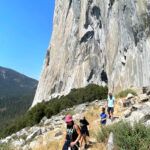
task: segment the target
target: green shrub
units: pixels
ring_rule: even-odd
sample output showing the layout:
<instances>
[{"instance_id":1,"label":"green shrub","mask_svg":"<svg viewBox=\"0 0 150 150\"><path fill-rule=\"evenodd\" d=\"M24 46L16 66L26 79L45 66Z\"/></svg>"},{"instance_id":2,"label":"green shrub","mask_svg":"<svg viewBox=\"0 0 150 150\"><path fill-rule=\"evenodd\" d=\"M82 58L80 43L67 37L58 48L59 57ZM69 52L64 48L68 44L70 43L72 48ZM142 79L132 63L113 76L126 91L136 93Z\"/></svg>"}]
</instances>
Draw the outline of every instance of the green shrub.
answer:
<instances>
[{"instance_id":1,"label":"green shrub","mask_svg":"<svg viewBox=\"0 0 150 150\"><path fill-rule=\"evenodd\" d=\"M0 144L0 150L13 150L13 148L10 148L12 147L8 144Z\"/></svg>"},{"instance_id":2,"label":"green shrub","mask_svg":"<svg viewBox=\"0 0 150 150\"><path fill-rule=\"evenodd\" d=\"M150 127L146 127L141 123L135 123L132 127L129 123L125 122L118 122L120 123L115 123L115 124L102 129L101 133L100 134L102 135L99 135L100 139L99 141L105 141L108 137L109 134L107 133L113 132L114 134L114 140L116 147L117 147L122 150L130 149L131 150L146 150L150 149Z\"/></svg>"},{"instance_id":3,"label":"green shrub","mask_svg":"<svg viewBox=\"0 0 150 150\"><path fill-rule=\"evenodd\" d=\"M102 127L101 130L100 128L96 134L96 138L98 142L106 142L106 140L109 134L109 131L107 127Z\"/></svg>"},{"instance_id":4,"label":"green shrub","mask_svg":"<svg viewBox=\"0 0 150 150\"><path fill-rule=\"evenodd\" d=\"M45 103L40 103L38 104L29 111L27 112L26 116L28 121L27 124L31 126L40 122L41 118L43 118L44 115L45 117L45 110L46 106Z\"/></svg>"},{"instance_id":5,"label":"green shrub","mask_svg":"<svg viewBox=\"0 0 150 150\"><path fill-rule=\"evenodd\" d=\"M127 90L124 90L120 92L116 95L116 97L121 98L125 97L130 93L136 96L137 94L134 90L130 89L125 89Z\"/></svg>"},{"instance_id":6,"label":"green shrub","mask_svg":"<svg viewBox=\"0 0 150 150\"><path fill-rule=\"evenodd\" d=\"M51 101L39 103L31 109L24 115L20 118L12 122L4 129L0 129L0 137L5 137L15 132L19 131L19 130L28 126L32 126L39 123L41 119L45 116L48 118L59 113L64 109L69 108L82 103L94 101L96 99L104 99L107 97L108 89L107 87L98 86L98 85L91 84L84 88L74 89L73 88L69 94L65 96L61 96L60 98L56 98L49 100Z\"/></svg>"}]
</instances>

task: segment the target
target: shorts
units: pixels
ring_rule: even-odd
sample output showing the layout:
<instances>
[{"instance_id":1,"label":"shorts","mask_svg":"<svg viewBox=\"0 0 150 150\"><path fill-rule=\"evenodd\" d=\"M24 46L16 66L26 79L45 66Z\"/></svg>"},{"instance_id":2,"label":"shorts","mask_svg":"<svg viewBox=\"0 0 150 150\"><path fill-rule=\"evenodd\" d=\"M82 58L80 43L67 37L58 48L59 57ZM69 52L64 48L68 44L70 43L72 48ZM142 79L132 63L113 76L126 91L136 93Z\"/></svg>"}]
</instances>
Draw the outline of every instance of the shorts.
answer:
<instances>
[{"instance_id":1,"label":"shorts","mask_svg":"<svg viewBox=\"0 0 150 150\"><path fill-rule=\"evenodd\" d=\"M81 128L81 135L84 135L89 136L89 132L88 129L85 130Z\"/></svg>"},{"instance_id":2,"label":"shorts","mask_svg":"<svg viewBox=\"0 0 150 150\"><path fill-rule=\"evenodd\" d=\"M107 111L108 111L109 114L110 112L113 113L114 111L114 107L108 107Z\"/></svg>"}]
</instances>

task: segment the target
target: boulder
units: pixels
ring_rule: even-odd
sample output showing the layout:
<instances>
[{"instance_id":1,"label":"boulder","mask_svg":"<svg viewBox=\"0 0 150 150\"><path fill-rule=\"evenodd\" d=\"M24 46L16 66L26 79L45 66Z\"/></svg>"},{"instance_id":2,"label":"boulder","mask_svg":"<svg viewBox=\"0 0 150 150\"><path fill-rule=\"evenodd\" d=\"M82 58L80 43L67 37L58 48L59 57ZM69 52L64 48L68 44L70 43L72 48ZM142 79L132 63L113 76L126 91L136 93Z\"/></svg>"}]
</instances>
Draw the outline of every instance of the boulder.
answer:
<instances>
[{"instance_id":1,"label":"boulder","mask_svg":"<svg viewBox=\"0 0 150 150\"><path fill-rule=\"evenodd\" d=\"M150 120L149 120L144 123L146 127L150 127Z\"/></svg>"},{"instance_id":2,"label":"boulder","mask_svg":"<svg viewBox=\"0 0 150 150\"><path fill-rule=\"evenodd\" d=\"M141 104L136 104L132 106L132 111L135 111L143 107L142 106Z\"/></svg>"},{"instance_id":3,"label":"boulder","mask_svg":"<svg viewBox=\"0 0 150 150\"><path fill-rule=\"evenodd\" d=\"M134 122L139 122L140 121L144 123L145 122L150 119L150 107L148 105L144 104L138 106L137 104L138 109L137 107L136 111L133 111L129 117L128 116L127 121L131 122L132 125Z\"/></svg>"},{"instance_id":4,"label":"boulder","mask_svg":"<svg viewBox=\"0 0 150 150\"><path fill-rule=\"evenodd\" d=\"M127 109L124 113L124 117L126 118L130 116L132 112L131 109Z\"/></svg>"},{"instance_id":5,"label":"boulder","mask_svg":"<svg viewBox=\"0 0 150 150\"><path fill-rule=\"evenodd\" d=\"M52 126L50 126L46 128L48 129L46 130L50 131L54 130L54 127Z\"/></svg>"},{"instance_id":6,"label":"boulder","mask_svg":"<svg viewBox=\"0 0 150 150\"><path fill-rule=\"evenodd\" d=\"M25 141L22 139L18 139L20 140L16 140L12 142L12 144L15 148L20 147L25 145Z\"/></svg>"},{"instance_id":7,"label":"boulder","mask_svg":"<svg viewBox=\"0 0 150 150\"><path fill-rule=\"evenodd\" d=\"M142 88L143 94L145 94L150 95L150 86L146 86Z\"/></svg>"},{"instance_id":8,"label":"boulder","mask_svg":"<svg viewBox=\"0 0 150 150\"><path fill-rule=\"evenodd\" d=\"M59 131L55 134L55 138L56 137L63 135L64 134L60 131Z\"/></svg>"},{"instance_id":9,"label":"boulder","mask_svg":"<svg viewBox=\"0 0 150 150\"><path fill-rule=\"evenodd\" d=\"M46 116L44 117L43 117L40 123L40 124L44 124L45 122L48 118Z\"/></svg>"},{"instance_id":10,"label":"boulder","mask_svg":"<svg viewBox=\"0 0 150 150\"><path fill-rule=\"evenodd\" d=\"M132 106L133 105L137 102L137 97L134 97L133 99L132 97L130 101Z\"/></svg>"},{"instance_id":11,"label":"boulder","mask_svg":"<svg viewBox=\"0 0 150 150\"><path fill-rule=\"evenodd\" d=\"M46 120L45 120L43 124L46 125L50 125L52 121L52 119L48 119Z\"/></svg>"},{"instance_id":12,"label":"boulder","mask_svg":"<svg viewBox=\"0 0 150 150\"><path fill-rule=\"evenodd\" d=\"M87 104L80 104L82 105L78 105L74 110L75 113L83 113L85 110L87 106L85 105Z\"/></svg>"},{"instance_id":13,"label":"boulder","mask_svg":"<svg viewBox=\"0 0 150 150\"><path fill-rule=\"evenodd\" d=\"M43 134L47 132L48 131L46 127L42 127L41 130L42 135Z\"/></svg>"},{"instance_id":14,"label":"boulder","mask_svg":"<svg viewBox=\"0 0 150 150\"><path fill-rule=\"evenodd\" d=\"M122 107L128 107L132 104L131 103L130 99L120 99L118 102L119 106Z\"/></svg>"},{"instance_id":15,"label":"boulder","mask_svg":"<svg viewBox=\"0 0 150 150\"><path fill-rule=\"evenodd\" d=\"M137 97L139 97L138 101L139 99L139 103L145 102L149 100L149 96L146 94L141 94Z\"/></svg>"},{"instance_id":16,"label":"boulder","mask_svg":"<svg viewBox=\"0 0 150 150\"><path fill-rule=\"evenodd\" d=\"M13 134L14 138L16 134L16 138L17 136L18 138L22 136L28 136L29 133L27 129L25 128L23 129L15 134L14 136Z\"/></svg>"},{"instance_id":17,"label":"boulder","mask_svg":"<svg viewBox=\"0 0 150 150\"><path fill-rule=\"evenodd\" d=\"M129 107L131 104L131 100L129 99L124 99L123 102L123 107Z\"/></svg>"},{"instance_id":18,"label":"boulder","mask_svg":"<svg viewBox=\"0 0 150 150\"><path fill-rule=\"evenodd\" d=\"M150 102L149 101L145 103L146 105L150 107Z\"/></svg>"},{"instance_id":19,"label":"boulder","mask_svg":"<svg viewBox=\"0 0 150 150\"><path fill-rule=\"evenodd\" d=\"M127 118L127 122L128 121L132 124L136 123L134 122L138 122L142 120L143 120L144 116L145 116L144 113L143 113L140 111L135 111L131 113L133 114L129 115L131 116Z\"/></svg>"},{"instance_id":20,"label":"boulder","mask_svg":"<svg viewBox=\"0 0 150 150\"><path fill-rule=\"evenodd\" d=\"M113 150L114 148L114 136L112 132L111 132L108 139L107 150Z\"/></svg>"},{"instance_id":21,"label":"boulder","mask_svg":"<svg viewBox=\"0 0 150 150\"><path fill-rule=\"evenodd\" d=\"M134 97L134 95L130 93L129 92L126 98L126 99L130 99Z\"/></svg>"},{"instance_id":22,"label":"boulder","mask_svg":"<svg viewBox=\"0 0 150 150\"><path fill-rule=\"evenodd\" d=\"M31 134L27 137L26 141L30 141L35 137L41 134L41 129L38 129L36 130Z\"/></svg>"},{"instance_id":23,"label":"boulder","mask_svg":"<svg viewBox=\"0 0 150 150\"><path fill-rule=\"evenodd\" d=\"M0 140L2 144L4 144L9 142L13 139L11 138L13 137L9 136L4 139Z\"/></svg>"}]
</instances>

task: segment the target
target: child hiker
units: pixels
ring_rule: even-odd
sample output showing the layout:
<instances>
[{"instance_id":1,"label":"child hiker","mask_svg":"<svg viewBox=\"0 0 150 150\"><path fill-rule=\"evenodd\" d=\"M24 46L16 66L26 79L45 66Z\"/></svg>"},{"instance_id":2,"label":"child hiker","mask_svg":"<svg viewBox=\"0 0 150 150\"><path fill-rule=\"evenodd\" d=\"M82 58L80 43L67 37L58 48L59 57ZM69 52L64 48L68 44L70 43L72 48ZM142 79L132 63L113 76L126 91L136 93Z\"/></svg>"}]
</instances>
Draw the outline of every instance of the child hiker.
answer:
<instances>
[{"instance_id":1,"label":"child hiker","mask_svg":"<svg viewBox=\"0 0 150 150\"><path fill-rule=\"evenodd\" d=\"M82 118L80 120L81 136L81 140L80 143L82 148L82 144L84 140L85 146L84 144L84 148L87 148L87 138L85 137L89 136L89 134L88 127L86 127L90 124L89 123L83 115Z\"/></svg>"},{"instance_id":2,"label":"child hiker","mask_svg":"<svg viewBox=\"0 0 150 150\"><path fill-rule=\"evenodd\" d=\"M101 122L100 120L101 125L106 125L107 115L105 112L105 108L103 106L102 109L102 113L100 114Z\"/></svg>"}]
</instances>

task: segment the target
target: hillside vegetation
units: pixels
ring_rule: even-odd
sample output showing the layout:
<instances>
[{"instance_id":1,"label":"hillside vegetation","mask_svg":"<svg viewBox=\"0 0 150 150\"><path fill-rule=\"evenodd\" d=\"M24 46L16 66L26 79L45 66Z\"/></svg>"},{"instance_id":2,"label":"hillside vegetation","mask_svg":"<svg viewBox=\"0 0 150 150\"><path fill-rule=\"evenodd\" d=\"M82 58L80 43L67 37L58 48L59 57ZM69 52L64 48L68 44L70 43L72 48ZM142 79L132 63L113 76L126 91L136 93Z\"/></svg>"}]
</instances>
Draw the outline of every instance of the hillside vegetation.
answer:
<instances>
[{"instance_id":1,"label":"hillside vegetation","mask_svg":"<svg viewBox=\"0 0 150 150\"><path fill-rule=\"evenodd\" d=\"M24 128L28 126L32 126L39 123L41 119L45 116L48 118L49 118L54 115L58 114L61 110L72 107L72 106L77 105L82 103L94 101L96 99L104 99L107 97L108 89L107 87L98 86L98 85L91 84L84 88L74 89L72 89L70 93L68 95L57 98L52 99L49 101L40 103L35 106L25 114L21 117L13 121L5 128L1 128L0 131L0 137L5 137L20 130L20 129Z\"/></svg>"},{"instance_id":2,"label":"hillside vegetation","mask_svg":"<svg viewBox=\"0 0 150 150\"><path fill-rule=\"evenodd\" d=\"M34 79L33 79L11 69L5 68L0 66L0 129L2 129L10 125L12 120L21 116L28 110L31 105L33 101L36 88L38 81Z\"/></svg>"},{"instance_id":3,"label":"hillside vegetation","mask_svg":"<svg viewBox=\"0 0 150 150\"><path fill-rule=\"evenodd\" d=\"M147 127L143 124L139 122L134 124L133 127L129 122L125 122L121 121L119 122L101 129L98 133L97 136L98 142L105 142L109 139L108 138L111 131L113 133L115 138L114 139L115 149L125 150L129 149L130 150L149 150L150 148L150 127Z\"/></svg>"},{"instance_id":4,"label":"hillside vegetation","mask_svg":"<svg viewBox=\"0 0 150 150\"><path fill-rule=\"evenodd\" d=\"M19 117L25 113L30 107L32 103L34 97L35 91L33 91L29 94L20 96L12 97L10 97L0 98L0 126L1 128L6 126L10 124L11 122L11 120L13 120L18 117Z\"/></svg>"}]
</instances>

